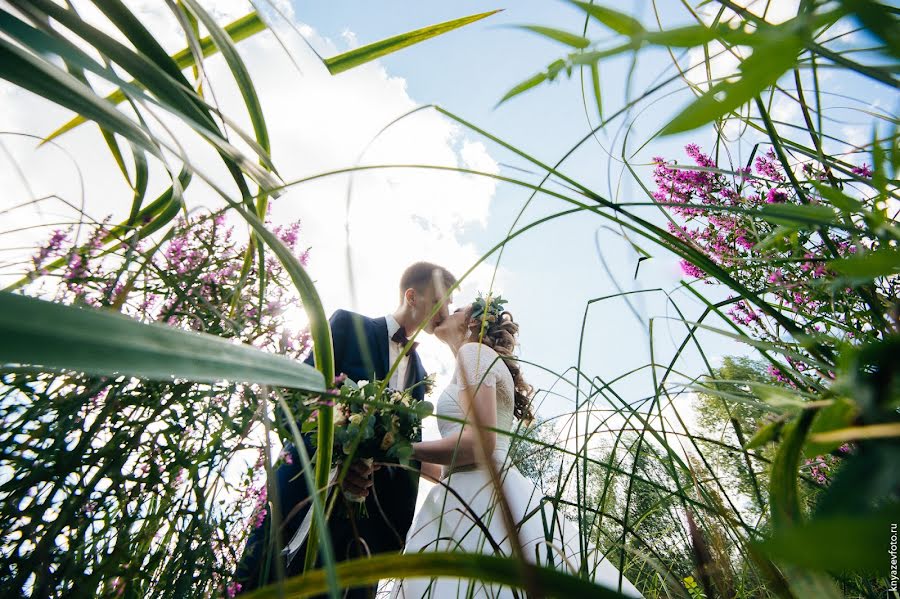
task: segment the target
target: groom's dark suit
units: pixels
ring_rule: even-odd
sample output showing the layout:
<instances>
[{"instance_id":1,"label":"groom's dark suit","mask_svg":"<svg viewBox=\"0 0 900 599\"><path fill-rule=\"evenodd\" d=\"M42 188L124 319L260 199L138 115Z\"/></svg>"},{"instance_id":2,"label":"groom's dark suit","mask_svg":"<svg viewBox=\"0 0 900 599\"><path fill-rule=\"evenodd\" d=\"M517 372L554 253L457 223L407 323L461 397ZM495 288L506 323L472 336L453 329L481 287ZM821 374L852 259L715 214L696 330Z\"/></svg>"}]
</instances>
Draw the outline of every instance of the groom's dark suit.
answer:
<instances>
[{"instance_id":1,"label":"groom's dark suit","mask_svg":"<svg viewBox=\"0 0 900 599\"><path fill-rule=\"evenodd\" d=\"M374 483L366 502L369 518L356 518L352 523L345 509L343 498L339 494L335 509L329 521L329 529L336 559L340 561L367 554L357 540L353 525L371 554L400 550L413 520L418 486L418 473L398 468L384 467L374 473ZM373 319L344 310L337 310L330 319L336 373L343 373L353 380L384 380L390 367L388 329L385 317ZM259 586L261 572L266 569L266 549L268 544L269 519L268 514L263 525L252 531L236 574L245 591ZM301 464L296 448L288 444L293 464L282 464L276 471L276 483L282 514L287 516L296 505L308 498L308 490L301 472ZM409 355L405 388L421 382L427 374L413 350ZM287 521L282 530L282 542L287 545L309 508L305 507ZM305 551L305 544L288 568L287 576L299 574L302 568ZM314 452L311 434L304 435L304 442L310 457ZM412 395L420 400L424 399L425 388L421 385L412 390ZM352 589L349 597L363 597L371 589ZM274 580L275 566L273 561L268 568L268 581ZM306 362L313 366L314 359L312 353Z\"/></svg>"}]
</instances>

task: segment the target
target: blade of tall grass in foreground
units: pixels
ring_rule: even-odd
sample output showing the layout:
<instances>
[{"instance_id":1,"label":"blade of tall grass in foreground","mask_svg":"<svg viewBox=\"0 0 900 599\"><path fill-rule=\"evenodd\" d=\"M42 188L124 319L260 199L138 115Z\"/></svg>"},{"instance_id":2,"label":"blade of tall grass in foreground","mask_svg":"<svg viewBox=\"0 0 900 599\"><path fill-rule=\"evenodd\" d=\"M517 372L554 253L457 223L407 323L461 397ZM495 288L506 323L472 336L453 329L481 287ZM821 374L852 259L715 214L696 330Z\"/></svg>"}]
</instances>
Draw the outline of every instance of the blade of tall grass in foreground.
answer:
<instances>
[{"instance_id":1,"label":"blade of tall grass in foreground","mask_svg":"<svg viewBox=\"0 0 900 599\"><path fill-rule=\"evenodd\" d=\"M258 14L254 11L224 26L224 30L235 44L265 30L266 26ZM190 68L196 66L196 57L189 46L174 54L170 57L180 69ZM88 119L80 115L75 117L49 134L43 143L50 141L87 122ZM215 44L211 36L206 36L197 40L204 59L212 56L219 51L219 46ZM106 101L113 104L119 104L125 101L127 97L123 90L117 90L104 97Z\"/></svg>"},{"instance_id":2,"label":"blade of tall grass in foreground","mask_svg":"<svg viewBox=\"0 0 900 599\"><path fill-rule=\"evenodd\" d=\"M414 554L394 555L382 555L339 563L336 569L343 583L349 585L362 585L375 583L383 579L387 573L398 578L432 577L441 576L456 578L469 578L488 583L497 583L521 590L524 586L520 571L523 567L528 568L548 597L577 597L618 598L623 596L615 591L548 568L523 565L517 559L496 557L490 555L455 552L443 553L430 552ZM325 591L327 587L323 571L315 570L279 584L274 584L246 595L248 599L259 599L281 597L304 597Z\"/></svg>"},{"instance_id":3,"label":"blade of tall grass in foreground","mask_svg":"<svg viewBox=\"0 0 900 599\"><path fill-rule=\"evenodd\" d=\"M419 43L486 18L501 11L494 10L453 20L411 31L375 42L323 60L326 67L333 76L415 44Z\"/></svg>"},{"instance_id":4,"label":"blade of tall grass in foreground","mask_svg":"<svg viewBox=\"0 0 900 599\"><path fill-rule=\"evenodd\" d=\"M248 346L238 345L213 335L185 331L161 324L143 324L116 313L67 306L0 291L0 363L56 370L73 370L101 376L131 376L153 380L170 381L175 378L211 383L226 379L230 381L282 386L322 393L326 389L321 373L307 365Z\"/></svg>"}]
</instances>

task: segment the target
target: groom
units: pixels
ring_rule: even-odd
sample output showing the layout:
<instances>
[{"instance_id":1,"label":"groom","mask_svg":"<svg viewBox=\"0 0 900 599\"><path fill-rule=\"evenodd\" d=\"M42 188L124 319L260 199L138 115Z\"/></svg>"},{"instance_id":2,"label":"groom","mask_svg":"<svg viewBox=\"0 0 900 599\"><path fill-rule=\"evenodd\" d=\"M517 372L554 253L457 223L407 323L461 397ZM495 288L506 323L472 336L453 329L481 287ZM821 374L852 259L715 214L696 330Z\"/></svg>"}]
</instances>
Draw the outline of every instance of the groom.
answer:
<instances>
[{"instance_id":1,"label":"groom","mask_svg":"<svg viewBox=\"0 0 900 599\"><path fill-rule=\"evenodd\" d=\"M400 303L393 314L374 319L344 310L335 311L330 320L336 373L343 373L353 380L383 380L414 332L420 327L429 335L448 314L447 302L442 299L457 280L446 268L425 262L418 262L405 269L400 281ZM374 471L359 461L351 465L343 484L344 490L366 497L367 518L348 518L342 506L343 496L339 495L336 507L329 521L329 531L336 560L341 561L378 553L400 551L413 518L418 486L418 474L401 468L387 467ZM281 541L284 546L288 543L304 518L308 504L294 513L294 507L308 499L308 490L301 474L300 460L295 447L289 443L285 447L292 457L291 463L282 464L276 471L276 487L283 517ZM276 568L274 561L267 559L267 551L271 551L269 511L262 525L252 531L235 575L244 592L275 580ZM395 369L388 386L397 389L406 389L422 381L426 375L414 344ZM286 571L288 577L302 572L305 551L305 543ZM350 589L346 596L352 598L374 596L375 586ZM303 436L307 451L312 456L314 450L311 433ZM421 384L411 392L419 401L424 398L425 388ZM313 366L314 358L312 352L305 362Z\"/></svg>"}]
</instances>

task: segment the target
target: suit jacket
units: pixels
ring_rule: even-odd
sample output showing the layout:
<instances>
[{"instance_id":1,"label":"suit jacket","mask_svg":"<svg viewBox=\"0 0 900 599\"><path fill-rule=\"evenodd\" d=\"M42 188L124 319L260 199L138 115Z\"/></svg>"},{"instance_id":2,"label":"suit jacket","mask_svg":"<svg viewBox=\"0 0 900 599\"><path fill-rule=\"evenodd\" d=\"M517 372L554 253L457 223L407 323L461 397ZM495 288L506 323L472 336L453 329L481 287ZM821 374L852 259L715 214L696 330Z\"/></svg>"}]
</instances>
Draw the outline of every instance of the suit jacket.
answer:
<instances>
[{"instance_id":1,"label":"suit jacket","mask_svg":"<svg viewBox=\"0 0 900 599\"><path fill-rule=\"evenodd\" d=\"M330 318L336 374L343 373L356 382L361 379L369 380L384 379L390 367L386 320L384 317L372 319L346 310L337 310ZM415 361L411 352L409 368L409 385L421 382L427 375L417 355ZM424 399L425 388L420 386L412 390L413 396L420 400ZM305 363L315 366L312 352Z\"/></svg>"},{"instance_id":2,"label":"suit jacket","mask_svg":"<svg viewBox=\"0 0 900 599\"><path fill-rule=\"evenodd\" d=\"M357 540L357 532L372 554L401 550L413 519L418 488L419 473L400 468L386 467L375 472L373 489L366 501L368 518L352 519L342 505L344 501L342 495L338 496L336 508L328 522L336 558L340 560L367 555ZM344 373L352 380L384 380L390 368L386 318L382 317L373 319L345 310L337 310L330 319L336 374ZM420 382L427 376L416 353L410 351L407 372L407 387ZM286 528L288 540L303 516L299 515ZM420 400L424 400L425 388L421 385L412 390L412 395ZM291 565L289 575L302 566L302 559L299 555ZM312 453L312 433L303 438L308 449ZM314 357L312 353L305 362L314 366ZM284 511L289 512L292 506L283 506ZM413 462L413 466L417 471L420 465Z\"/></svg>"}]
</instances>

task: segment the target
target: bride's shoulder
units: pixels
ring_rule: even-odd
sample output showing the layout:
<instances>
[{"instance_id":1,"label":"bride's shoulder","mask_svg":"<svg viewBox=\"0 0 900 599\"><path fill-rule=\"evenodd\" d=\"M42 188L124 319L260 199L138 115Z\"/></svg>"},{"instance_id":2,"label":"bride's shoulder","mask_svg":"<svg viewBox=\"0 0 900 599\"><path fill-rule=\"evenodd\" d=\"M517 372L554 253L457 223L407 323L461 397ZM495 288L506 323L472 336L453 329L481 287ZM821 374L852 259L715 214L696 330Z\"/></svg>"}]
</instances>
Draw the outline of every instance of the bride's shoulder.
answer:
<instances>
[{"instance_id":1,"label":"bride's shoulder","mask_svg":"<svg viewBox=\"0 0 900 599\"><path fill-rule=\"evenodd\" d=\"M484 371L497 369L498 371L503 370L496 367L503 364L501 357L494 349L486 345L476 342L469 342L462 345L457 352L457 365L466 368Z\"/></svg>"},{"instance_id":2,"label":"bride's shoulder","mask_svg":"<svg viewBox=\"0 0 900 599\"><path fill-rule=\"evenodd\" d=\"M479 387L483 385L494 387L499 383L501 388L507 391L514 386L510 371L506 366L501 356L492 348L476 342L470 342L461 346L457 353L457 364L456 375L460 380L465 381L472 387ZM498 394L499 400L510 398L508 392Z\"/></svg>"},{"instance_id":3,"label":"bride's shoulder","mask_svg":"<svg viewBox=\"0 0 900 599\"><path fill-rule=\"evenodd\" d=\"M467 358L475 356L487 356L491 359L498 355L496 351L488 346L477 342L468 342L459 347L457 354L457 358Z\"/></svg>"}]
</instances>

